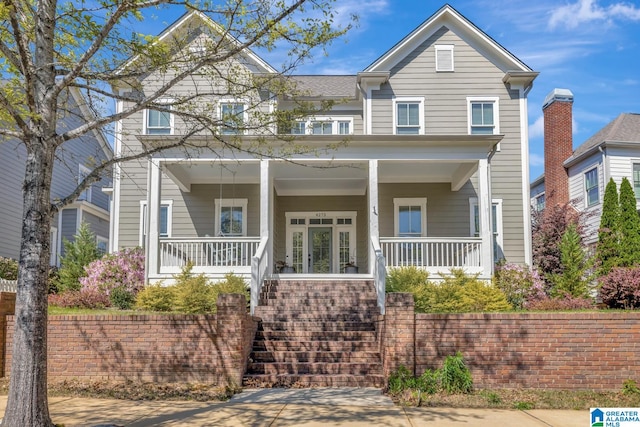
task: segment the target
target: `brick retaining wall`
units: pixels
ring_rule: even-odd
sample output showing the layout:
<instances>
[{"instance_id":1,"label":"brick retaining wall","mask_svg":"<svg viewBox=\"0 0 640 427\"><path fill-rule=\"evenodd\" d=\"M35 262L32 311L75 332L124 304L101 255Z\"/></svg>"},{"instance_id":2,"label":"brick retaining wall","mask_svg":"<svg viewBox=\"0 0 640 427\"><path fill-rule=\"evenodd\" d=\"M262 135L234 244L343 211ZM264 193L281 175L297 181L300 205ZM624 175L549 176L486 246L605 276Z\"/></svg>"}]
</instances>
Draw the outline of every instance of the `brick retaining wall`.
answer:
<instances>
[{"instance_id":1,"label":"brick retaining wall","mask_svg":"<svg viewBox=\"0 0 640 427\"><path fill-rule=\"evenodd\" d=\"M401 363L420 376L428 368L433 369L441 367L446 356L461 351L471 371L476 388L520 388L594 390L620 390L624 381L628 379L640 380L640 312L504 313L462 314L414 314L412 325L406 311L413 311L413 298L400 297L396 294L388 294L382 347L385 351L384 358L385 371L393 370ZM400 318L399 328L392 327ZM397 303L404 299L404 304Z\"/></svg>"},{"instance_id":2,"label":"brick retaining wall","mask_svg":"<svg viewBox=\"0 0 640 427\"><path fill-rule=\"evenodd\" d=\"M48 373L50 379L78 378L87 379L137 380L160 382L205 382L223 384L229 381L240 385L246 368L246 361L258 323L246 313L246 301L242 295L221 295L218 300L218 315L126 315L90 316L53 316L49 317L48 342ZM6 316L5 376L9 374L12 352L14 316Z\"/></svg>"}]
</instances>

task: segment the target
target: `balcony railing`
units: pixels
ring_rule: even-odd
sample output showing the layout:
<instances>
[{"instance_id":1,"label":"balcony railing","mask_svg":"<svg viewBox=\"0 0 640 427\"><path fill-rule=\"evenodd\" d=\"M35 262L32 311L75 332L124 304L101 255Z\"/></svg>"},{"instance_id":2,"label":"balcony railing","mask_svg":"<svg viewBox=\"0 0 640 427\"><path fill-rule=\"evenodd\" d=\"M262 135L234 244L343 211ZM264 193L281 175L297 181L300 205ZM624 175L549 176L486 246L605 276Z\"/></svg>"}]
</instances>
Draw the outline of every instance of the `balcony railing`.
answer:
<instances>
[{"instance_id":1,"label":"balcony railing","mask_svg":"<svg viewBox=\"0 0 640 427\"><path fill-rule=\"evenodd\" d=\"M452 268L459 268L471 273L481 271L482 263L482 242L480 238L422 238L400 237L395 238L382 237L379 242L388 267L414 266L424 268L433 272L444 272Z\"/></svg>"},{"instance_id":2,"label":"balcony railing","mask_svg":"<svg viewBox=\"0 0 640 427\"><path fill-rule=\"evenodd\" d=\"M173 273L178 272L190 262L193 266L193 272L228 272L233 271L237 272L250 271L252 257L256 251L260 242L259 237L243 237L239 238L218 237L214 238L161 238L159 242L160 255L160 273Z\"/></svg>"}]
</instances>

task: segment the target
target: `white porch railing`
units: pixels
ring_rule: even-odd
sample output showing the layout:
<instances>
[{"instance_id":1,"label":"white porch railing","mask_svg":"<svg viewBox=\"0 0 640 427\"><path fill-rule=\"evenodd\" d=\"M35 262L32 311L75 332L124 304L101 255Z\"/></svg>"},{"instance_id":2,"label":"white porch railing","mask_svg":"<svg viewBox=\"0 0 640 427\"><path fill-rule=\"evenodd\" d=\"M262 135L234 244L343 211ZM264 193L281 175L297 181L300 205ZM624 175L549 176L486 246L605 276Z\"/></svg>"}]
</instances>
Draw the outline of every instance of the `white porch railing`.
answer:
<instances>
[{"instance_id":1,"label":"white porch railing","mask_svg":"<svg viewBox=\"0 0 640 427\"><path fill-rule=\"evenodd\" d=\"M239 238L218 237L214 238L161 238L159 242L160 272L173 272L178 271L189 263L193 264L194 272L203 272L221 270L231 271L234 267L238 268L251 267L251 260L260 243L260 239L256 237L243 237Z\"/></svg>"},{"instance_id":2,"label":"white porch railing","mask_svg":"<svg viewBox=\"0 0 640 427\"><path fill-rule=\"evenodd\" d=\"M375 257L373 267L374 282L377 295L377 301L381 314L385 313L386 278L387 272L385 262L385 257L383 256L380 244L372 235L371 241L373 252Z\"/></svg>"},{"instance_id":3,"label":"white porch railing","mask_svg":"<svg viewBox=\"0 0 640 427\"><path fill-rule=\"evenodd\" d=\"M17 290L17 282L16 280L12 280L0 279L0 292L16 292Z\"/></svg>"},{"instance_id":4,"label":"white porch railing","mask_svg":"<svg viewBox=\"0 0 640 427\"><path fill-rule=\"evenodd\" d=\"M446 272L447 269L460 268L471 273L481 271L482 265L482 238L417 238L405 237L395 238L382 237L379 242L388 267L417 266L436 272Z\"/></svg>"},{"instance_id":5,"label":"white porch railing","mask_svg":"<svg viewBox=\"0 0 640 427\"><path fill-rule=\"evenodd\" d=\"M255 308L258 304L262 286L266 277L268 266L268 255L267 246L270 239L266 238L260 239L260 243L252 259L251 264L250 302L250 312L253 316Z\"/></svg>"}]
</instances>

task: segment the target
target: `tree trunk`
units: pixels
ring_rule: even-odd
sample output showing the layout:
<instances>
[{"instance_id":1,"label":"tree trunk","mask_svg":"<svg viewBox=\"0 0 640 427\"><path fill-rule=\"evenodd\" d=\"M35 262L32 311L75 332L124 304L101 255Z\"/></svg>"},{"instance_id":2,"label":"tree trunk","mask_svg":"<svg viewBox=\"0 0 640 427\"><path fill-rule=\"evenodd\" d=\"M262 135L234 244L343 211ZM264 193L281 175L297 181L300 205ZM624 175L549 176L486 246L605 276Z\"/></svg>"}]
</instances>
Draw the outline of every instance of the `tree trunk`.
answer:
<instances>
[{"instance_id":1,"label":"tree trunk","mask_svg":"<svg viewBox=\"0 0 640 427\"><path fill-rule=\"evenodd\" d=\"M50 227L51 223L50 206L50 188L53 164L53 148L47 146L46 141L39 140L27 145L28 151L23 192L23 221L19 265L18 285L16 299L15 326L8 401L2 426L53 426L48 410L47 389L47 310L48 278L50 255Z\"/></svg>"}]
</instances>

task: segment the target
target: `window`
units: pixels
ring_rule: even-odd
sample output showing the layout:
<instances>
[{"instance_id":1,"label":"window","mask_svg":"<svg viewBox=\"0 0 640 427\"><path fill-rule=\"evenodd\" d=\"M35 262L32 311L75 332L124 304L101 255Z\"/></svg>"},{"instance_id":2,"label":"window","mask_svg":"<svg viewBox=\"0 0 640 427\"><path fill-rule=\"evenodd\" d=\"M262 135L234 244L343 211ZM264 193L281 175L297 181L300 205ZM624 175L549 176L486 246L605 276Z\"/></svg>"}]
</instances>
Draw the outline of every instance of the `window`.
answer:
<instances>
[{"instance_id":1,"label":"window","mask_svg":"<svg viewBox=\"0 0 640 427\"><path fill-rule=\"evenodd\" d=\"M454 71L454 45L435 45L435 50L436 72L450 72Z\"/></svg>"},{"instance_id":2,"label":"window","mask_svg":"<svg viewBox=\"0 0 640 427\"><path fill-rule=\"evenodd\" d=\"M78 173L77 184L80 184L92 171L83 165L79 165L79 171ZM86 201L91 202L92 188L90 184L78 197L77 201Z\"/></svg>"},{"instance_id":3,"label":"window","mask_svg":"<svg viewBox=\"0 0 640 427\"><path fill-rule=\"evenodd\" d=\"M162 111L150 109L146 110L145 133L151 135L168 135L172 134L173 122L173 115L168 111ZM166 107L170 109L170 106Z\"/></svg>"},{"instance_id":4,"label":"window","mask_svg":"<svg viewBox=\"0 0 640 427\"><path fill-rule=\"evenodd\" d=\"M96 241L98 252L101 256L107 253L108 251L108 239L101 236L96 236Z\"/></svg>"},{"instance_id":5,"label":"window","mask_svg":"<svg viewBox=\"0 0 640 427\"><path fill-rule=\"evenodd\" d=\"M585 196L587 208L599 203L599 196L598 173L598 168L593 168L585 173Z\"/></svg>"},{"instance_id":6,"label":"window","mask_svg":"<svg viewBox=\"0 0 640 427\"><path fill-rule=\"evenodd\" d=\"M315 117L306 121L299 121L294 123L291 130L291 134L299 135L300 134L327 135L347 135L352 133L352 128L353 118L349 117L348 118L342 117L338 119L330 117Z\"/></svg>"},{"instance_id":7,"label":"window","mask_svg":"<svg viewBox=\"0 0 640 427\"><path fill-rule=\"evenodd\" d=\"M163 200L161 203L159 217L159 237L171 237L172 221L172 200ZM144 246L146 234L147 202L145 201L140 201L141 210L140 211L140 245Z\"/></svg>"},{"instance_id":8,"label":"window","mask_svg":"<svg viewBox=\"0 0 640 427\"><path fill-rule=\"evenodd\" d=\"M540 211L544 210L545 206L545 194L543 193L535 197L535 209L536 211Z\"/></svg>"},{"instance_id":9,"label":"window","mask_svg":"<svg viewBox=\"0 0 640 427\"><path fill-rule=\"evenodd\" d=\"M220 236L246 236L247 232L247 223L246 219L247 215L247 209L248 199L215 199L216 225L216 234Z\"/></svg>"},{"instance_id":10,"label":"window","mask_svg":"<svg viewBox=\"0 0 640 427\"><path fill-rule=\"evenodd\" d=\"M493 245L494 263L504 258L502 249L503 245L502 230L502 199L492 199L491 223L493 236ZM470 200L471 235L475 237L479 237L480 222L477 198L471 198Z\"/></svg>"},{"instance_id":11,"label":"window","mask_svg":"<svg viewBox=\"0 0 640 427\"><path fill-rule=\"evenodd\" d=\"M426 236L426 198L394 198L395 220L395 234L399 237L417 237Z\"/></svg>"},{"instance_id":12,"label":"window","mask_svg":"<svg viewBox=\"0 0 640 427\"><path fill-rule=\"evenodd\" d=\"M224 124L221 128L221 133L224 135L228 135L243 134L243 127L245 123L245 108L244 104L236 102L224 102L220 104L220 117Z\"/></svg>"},{"instance_id":13,"label":"window","mask_svg":"<svg viewBox=\"0 0 640 427\"><path fill-rule=\"evenodd\" d=\"M468 111L469 133L472 134L499 134L499 117L498 98L494 97L484 98L468 97Z\"/></svg>"},{"instance_id":14,"label":"window","mask_svg":"<svg viewBox=\"0 0 640 427\"><path fill-rule=\"evenodd\" d=\"M636 199L640 199L640 163L634 163L632 167L633 179L634 190Z\"/></svg>"},{"instance_id":15,"label":"window","mask_svg":"<svg viewBox=\"0 0 640 427\"><path fill-rule=\"evenodd\" d=\"M397 98L395 101L394 115L395 129L395 134L423 134L423 127L424 117L423 102L423 98Z\"/></svg>"}]
</instances>

